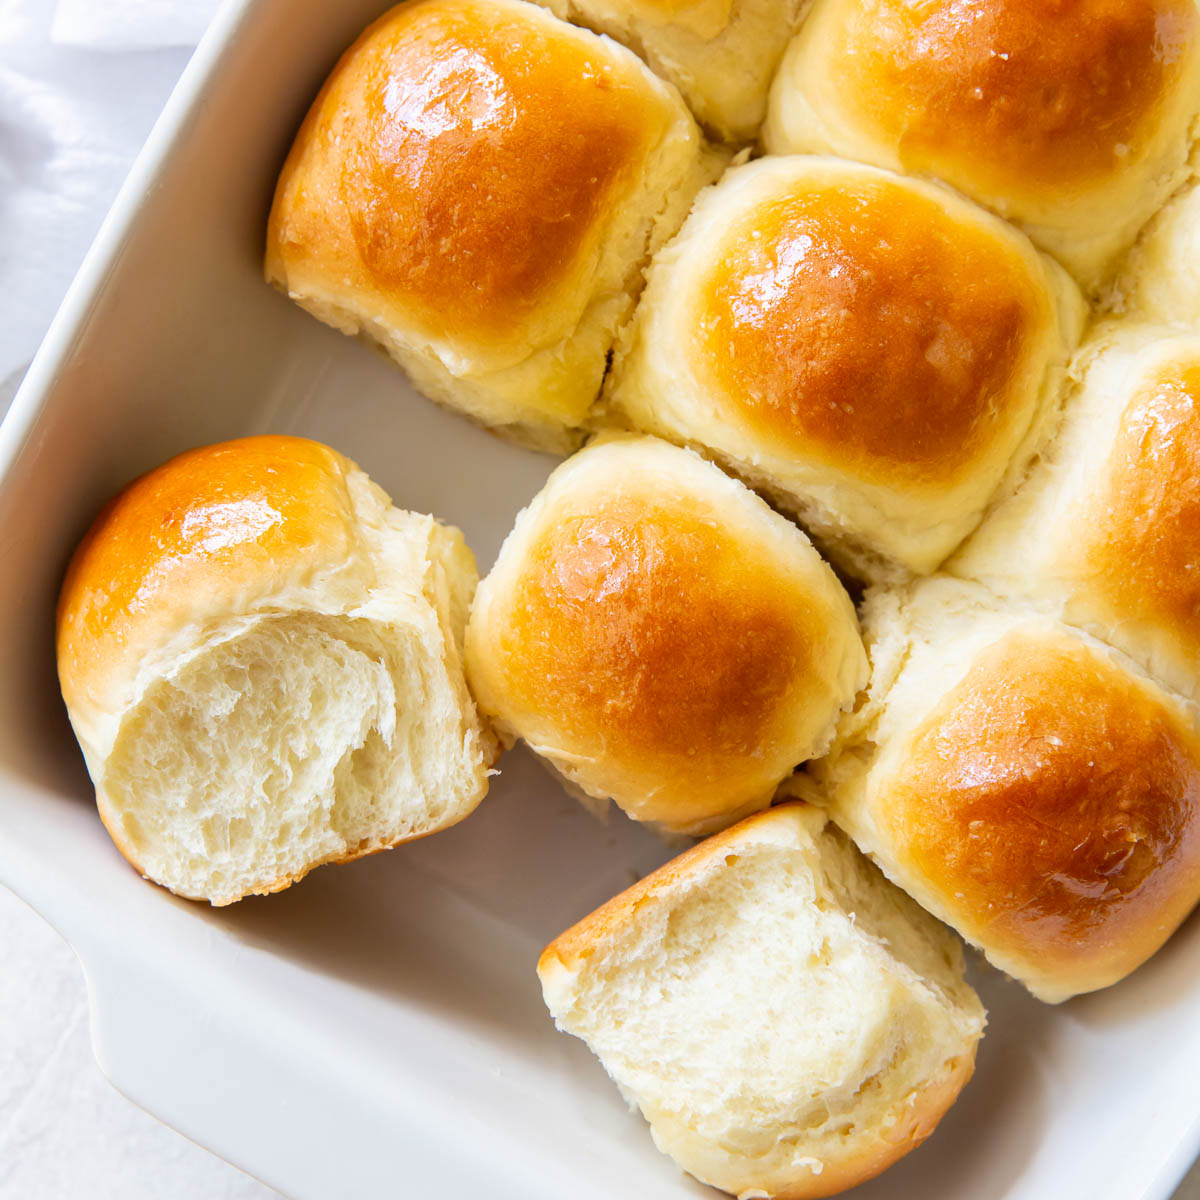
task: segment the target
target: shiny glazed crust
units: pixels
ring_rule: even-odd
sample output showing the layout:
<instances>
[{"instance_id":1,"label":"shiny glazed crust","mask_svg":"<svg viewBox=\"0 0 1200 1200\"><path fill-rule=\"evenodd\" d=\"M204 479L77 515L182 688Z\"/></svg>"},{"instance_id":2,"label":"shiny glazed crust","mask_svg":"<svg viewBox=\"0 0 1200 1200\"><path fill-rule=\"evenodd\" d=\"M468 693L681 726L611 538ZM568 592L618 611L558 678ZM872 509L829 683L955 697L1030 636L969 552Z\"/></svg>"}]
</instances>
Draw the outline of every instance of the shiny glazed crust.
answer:
<instances>
[{"instance_id":1,"label":"shiny glazed crust","mask_svg":"<svg viewBox=\"0 0 1200 1200\"><path fill-rule=\"evenodd\" d=\"M904 0L819 0L790 50L774 85L765 138L771 152L828 151L919 174L934 174L1028 228L1035 240L1061 257L1085 283L1094 284L1184 177L1190 123L1200 105L1200 18L1193 0L945 0L919 4Z\"/></svg>"},{"instance_id":2,"label":"shiny glazed crust","mask_svg":"<svg viewBox=\"0 0 1200 1200\"><path fill-rule=\"evenodd\" d=\"M1069 279L1009 226L945 189L833 158L769 158L732 170L701 198L677 238L659 256L605 394L612 409L637 428L703 447L799 517L843 567L870 576L884 564L920 572L932 570L971 529L1007 471L1015 469L1040 430L1083 320L1084 302Z\"/></svg>"},{"instance_id":3,"label":"shiny glazed crust","mask_svg":"<svg viewBox=\"0 0 1200 1200\"><path fill-rule=\"evenodd\" d=\"M703 832L767 804L776 785L794 766L822 748L839 708L848 703L864 678L865 664L850 600L803 535L744 488L695 455L649 438L614 438L588 448L559 469L522 515L477 596L467 634L468 676L481 708L551 761L568 780L595 798L612 798L631 816L677 832Z\"/></svg>"},{"instance_id":4,"label":"shiny glazed crust","mask_svg":"<svg viewBox=\"0 0 1200 1200\"><path fill-rule=\"evenodd\" d=\"M1056 1002L1118 982L1153 954L1200 899L1200 747L1195 714L1109 649L1043 615L998 607L983 589L940 579L905 592L871 599L864 617L875 674L869 698L843 727L832 756L813 770L836 820L892 879L1045 1001Z\"/></svg>"},{"instance_id":5,"label":"shiny glazed crust","mask_svg":"<svg viewBox=\"0 0 1200 1200\"><path fill-rule=\"evenodd\" d=\"M376 21L345 54L312 107L280 177L268 227L266 276L324 321L377 342L433 397L536 442L562 445L596 396L613 330L628 308L659 220L668 222L702 180L700 134L676 94L626 50L517 0L409 0Z\"/></svg>"},{"instance_id":6,"label":"shiny glazed crust","mask_svg":"<svg viewBox=\"0 0 1200 1200\"><path fill-rule=\"evenodd\" d=\"M72 557L58 600L57 650L63 697L71 714L116 712L130 700L139 668L179 629L252 609L262 596L293 587L303 588L344 569L356 546L352 501L346 480L354 465L324 445L301 438L266 436L187 451L128 485L102 510Z\"/></svg>"}]
</instances>

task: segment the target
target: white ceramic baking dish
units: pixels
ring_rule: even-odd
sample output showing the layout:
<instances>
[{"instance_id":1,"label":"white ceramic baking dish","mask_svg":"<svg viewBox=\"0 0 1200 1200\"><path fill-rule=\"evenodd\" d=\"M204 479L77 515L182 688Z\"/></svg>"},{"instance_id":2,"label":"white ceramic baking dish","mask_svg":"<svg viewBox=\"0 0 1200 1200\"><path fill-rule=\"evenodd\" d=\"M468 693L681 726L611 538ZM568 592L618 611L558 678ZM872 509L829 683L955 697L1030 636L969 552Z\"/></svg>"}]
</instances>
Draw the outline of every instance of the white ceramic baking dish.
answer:
<instances>
[{"instance_id":1,"label":"white ceramic baking dish","mask_svg":"<svg viewBox=\"0 0 1200 1200\"><path fill-rule=\"evenodd\" d=\"M597 825L521 752L509 755L485 807L453 832L352 866L321 870L287 893L218 911L180 901L137 878L111 846L94 813L88 783L58 697L51 646L56 587L69 550L103 499L131 475L186 447L256 431L298 432L327 441L355 458L403 504L461 524L486 570L514 516L552 467L425 403L384 361L308 319L261 283L259 260L271 183L304 109L343 46L384 6L381 0L244 0L228 4L193 61L114 208L0 433L0 622L5 644L0 690L0 876L71 940L88 974L97 1057L116 1085L149 1111L287 1194L302 1198L398 1196L517 1200L660 1200L709 1194L664 1160L581 1043L555 1033L541 1003L533 966L542 943L667 855L660 844L622 819ZM1164 1200L1200 1141L1200 924L1193 920L1151 965L1114 990L1052 1011L978 964L974 966L993 1018L974 1082L930 1143L857 1197L971 1200Z\"/></svg>"}]
</instances>

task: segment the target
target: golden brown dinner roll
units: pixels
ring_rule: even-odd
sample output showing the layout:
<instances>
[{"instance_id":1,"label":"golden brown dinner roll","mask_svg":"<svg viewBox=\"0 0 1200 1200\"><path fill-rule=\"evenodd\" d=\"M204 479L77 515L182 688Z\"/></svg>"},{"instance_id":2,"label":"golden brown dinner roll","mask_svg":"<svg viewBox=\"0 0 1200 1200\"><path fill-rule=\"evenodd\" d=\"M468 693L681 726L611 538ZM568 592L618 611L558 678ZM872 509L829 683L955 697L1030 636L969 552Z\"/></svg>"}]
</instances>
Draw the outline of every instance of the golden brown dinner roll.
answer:
<instances>
[{"instance_id":1,"label":"golden brown dinner roll","mask_svg":"<svg viewBox=\"0 0 1200 1200\"><path fill-rule=\"evenodd\" d=\"M755 138L764 119L769 84L810 0L539 0L559 15L610 36L639 53L658 74L676 85L698 119L725 141L744 142Z\"/></svg>"},{"instance_id":2,"label":"golden brown dinner roll","mask_svg":"<svg viewBox=\"0 0 1200 1200\"><path fill-rule=\"evenodd\" d=\"M869 694L840 730L831 756L811 769L817 788L797 792L829 804L833 818L890 878L1042 999L1052 1003L1117 982L1156 952L1200 898L1200 746L1195 711L1137 670L1130 660L1091 638L1032 610L1003 608L980 586L939 577L914 587L872 595L862 614L873 666Z\"/></svg>"},{"instance_id":3,"label":"golden brown dinner roll","mask_svg":"<svg viewBox=\"0 0 1200 1200\"><path fill-rule=\"evenodd\" d=\"M971 1075L985 1016L978 997L964 981L961 947L948 932L884 879L816 809L793 803L756 815L688 851L591 914L545 949L538 966L547 1005L560 1028L585 1040L621 1089L649 1121L656 1145L697 1178L741 1197L825 1197L873 1177L927 1139Z\"/></svg>"},{"instance_id":4,"label":"golden brown dinner roll","mask_svg":"<svg viewBox=\"0 0 1200 1200\"><path fill-rule=\"evenodd\" d=\"M984 581L996 593L1025 599L1127 652L1168 686L1200 700L1200 335L1172 335L1160 327L1118 325L1099 330L1083 356L1084 381L1067 407L1063 426L1021 488L993 513L948 568L955 574Z\"/></svg>"},{"instance_id":5,"label":"golden brown dinner roll","mask_svg":"<svg viewBox=\"0 0 1200 1200\"><path fill-rule=\"evenodd\" d=\"M1189 127L1200 106L1200 15L1193 0L927 0L819 0L790 48L773 85L764 137L771 152L830 152L917 174L935 175L1022 225L1039 245L1052 252L1088 286L1099 283L1112 261L1182 180L1189 148Z\"/></svg>"},{"instance_id":6,"label":"golden brown dinner roll","mask_svg":"<svg viewBox=\"0 0 1200 1200\"><path fill-rule=\"evenodd\" d=\"M140 872L183 896L224 905L251 893L279 891L322 863L352 859L450 826L472 812L485 793L496 740L477 715L463 676L460 644L477 575L473 558L457 530L395 507L352 462L321 444L293 437L256 437L184 453L131 484L102 511L71 562L59 603L57 649L62 692L96 789L100 815L120 850Z\"/></svg>"},{"instance_id":7,"label":"golden brown dinner roll","mask_svg":"<svg viewBox=\"0 0 1200 1200\"><path fill-rule=\"evenodd\" d=\"M560 466L521 516L476 596L467 633L467 674L479 706L508 738L521 737L586 797L614 800L628 815L671 832L699 834L768 804L778 782L827 743L839 710L850 702L865 679L865 659L850 599L802 533L737 482L689 451L647 437L602 439Z\"/></svg>"},{"instance_id":8,"label":"golden brown dinner roll","mask_svg":"<svg viewBox=\"0 0 1200 1200\"><path fill-rule=\"evenodd\" d=\"M1200 331L1200 216L1200 184L1193 183L1183 189L1149 225L1124 267L1116 292L1118 304L1128 316L1140 320L1175 324Z\"/></svg>"},{"instance_id":9,"label":"golden brown dinner roll","mask_svg":"<svg viewBox=\"0 0 1200 1200\"><path fill-rule=\"evenodd\" d=\"M1083 299L1069 277L1010 226L940 186L823 156L764 159L733 170L702 195L677 238L659 254L605 394L613 410L638 429L702 447L802 521L841 567L867 578L933 570L977 524L996 487L1027 458L1058 393L1063 366L1081 331Z\"/></svg>"},{"instance_id":10,"label":"golden brown dinner roll","mask_svg":"<svg viewBox=\"0 0 1200 1200\"><path fill-rule=\"evenodd\" d=\"M714 170L696 127L674 89L658 80L631 52L518 0L415 0L393 9L368 29L340 61L306 118L280 178L268 226L267 277L324 322L376 343L403 366L426 394L520 440L547 448L567 449L598 391L615 330L628 314L650 248L677 228L697 188Z\"/></svg>"}]
</instances>

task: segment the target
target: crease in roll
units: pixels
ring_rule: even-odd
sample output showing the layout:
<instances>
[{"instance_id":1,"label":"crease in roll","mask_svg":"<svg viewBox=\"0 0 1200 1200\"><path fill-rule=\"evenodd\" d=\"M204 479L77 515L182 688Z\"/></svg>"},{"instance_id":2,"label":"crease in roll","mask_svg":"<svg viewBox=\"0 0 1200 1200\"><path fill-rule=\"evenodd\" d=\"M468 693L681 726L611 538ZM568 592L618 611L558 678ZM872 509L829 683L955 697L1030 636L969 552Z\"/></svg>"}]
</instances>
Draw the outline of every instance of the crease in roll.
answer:
<instances>
[{"instance_id":1,"label":"crease in roll","mask_svg":"<svg viewBox=\"0 0 1200 1200\"><path fill-rule=\"evenodd\" d=\"M1109 311L1125 319L1142 323L1157 323L1195 331L1200 330L1200 275L1195 265L1200 259L1200 185L1196 181L1196 166L1194 162L1189 180L1147 226L1122 268L1106 304Z\"/></svg>"},{"instance_id":2,"label":"crease in roll","mask_svg":"<svg viewBox=\"0 0 1200 1200\"><path fill-rule=\"evenodd\" d=\"M1200 699L1200 354L1200 335L1126 320L1099 324L1080 354L1075 373L1080 377L1065 407L1062 422L1026 480L987 520L946 567L951 574L985 583L994 593L1033 604L1125 652L1167 687L1194 700Z\"/></svg>"},{"instance_id":3,"label":"crease in roll","mask_svg":"<svg viewBox=\"0 0 1200 1200\"><path fill-rule=\"evenodd\" d=\"M638 53L656 73L676 86L699 121L725 142L744 143L755 139L766 115L768 88L789 41L809 8L810 0L539 0L558 15L611 37Z\"/></svg>"}]
</instances>

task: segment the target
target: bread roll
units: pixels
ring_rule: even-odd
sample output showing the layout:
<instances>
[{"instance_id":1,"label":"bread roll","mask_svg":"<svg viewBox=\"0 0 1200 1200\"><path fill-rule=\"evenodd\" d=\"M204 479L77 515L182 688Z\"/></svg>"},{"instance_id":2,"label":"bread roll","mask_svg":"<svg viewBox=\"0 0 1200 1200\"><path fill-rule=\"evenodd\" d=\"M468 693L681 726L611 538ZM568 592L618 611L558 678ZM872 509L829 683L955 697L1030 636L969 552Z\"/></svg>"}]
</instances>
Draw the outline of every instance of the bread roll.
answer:
<instances>
[{"instance_id":1,"label":"bread roll","mask_svg":"<svg viewBox=\"0 0 1200 1200\"><path fill-rule=\"evenodd\" d=\"M840 709L850 703L865 677L865 659L850 599L803 534L741 485L691 452L648 438L615 438L592 445L560 467L520 517L476 596L467 633L467 675L480 707L508 738L521 737L583 795L603 802L611 797L629 816L681 835L708 832L768 804L777 785L797 765L825 747Z\"/></svg>"},{"instance_id":2,"label":"bread roll","mask_svg":"<svg viewBox=\"0 0 1200 1200\"><path fill-rule=\"evenodd\" d=\"M1195 265L1200 261L1200 184L1193 183L1183 189L1149 225L1126 265L1117 290L1120 307L1132 318L1147 322L1170 323L1200 331L1200 273Z\"/></svg>"},{"instance_id":3,"label":"bread roll","mask_svg":"<svg viewBox=\"0 0 1200 1200\"><path fill-rule=\"evenodd\" d=\"M766 158L733 170L702 195L677 238L659 254L607 388L608 403L625 421L648 432L703 447L802 521L842 569L869 579L933 570L975 526L1004 475L1027 459L1059 389L1063 366L1083 324L1084 302L1070 279L1011 227L944 188L849 162L819 157Z\"/></svg>"},{"instance_id":4,"label":"bread roll","mask_svg":"<svg viewBox=\"0 0 1200 1200\"><path fill-rule=\"evenodd\" d=\"M1063 426L1022 487L992 515L948 567L954 574L981 580L997 593L1029 601L1125 651L1173 689L1200 700L1200 335L1172 335L1159 327L1120 325L1099 331L1085 353L1085 379L1068 406Z\"/></svg>"},{"instance_id":5,"label":"bread roll","mask_svg":"<svg viewBox=\"0 0 1200 1200\"><path fill-rule=\"evenodd\" d=\"M810 0L539 0L561 16L608 35L639 53L659 75L677 86L696 117L723 140L733 143L753 140L764 120L769 84Z\"/></svg>"},{"instance_id":6,"label":"bread roll","mask_svg":"<svg viewBox=\"0 0 1200 1200\"><path fill-rule=\"evenodd\" d=\"M299 133L280 178L268 228L266 277L326 323L377 344L402 365L427 395L503 432L544 449L568 449L598 392L615 330L628 314L651 247L676 229L698 187L715 169L676 90L658 80L632 53L519 0L415 0L393 9L368 29L334 69Z\"/></svg>"},{"instance_id":7,"label":"bread roll","mask_svg":"<svg viewBox=\"0 0 1200 1200\"><path fill-rule=\"evenodd\" d=\"M1001 608L982 588L939 577L918 586L870 596L863 612L873 671L868 697L842 727L831 756L811 769L817 787L798 792L829 804L832 817L891 879L1044 1001L1053 1003L1113 984L1138 967L1160 947L1200 899L1200 748L1195 711L1136 670L1132 662L1084 634L1033 611Z\"/></svg>"},{"instance_id":8,"label":"bread roll","mask_svg":"<svg viewBox=\"0 0 1200 1200\"><path fill-rule=\"evenodd\" d=\"M462 672L461 641L477 570L459 531L400 509L351 462L321 444L290 437L257 437L186 452L131 484L103 510L71 561L58 606L57 652L63 696L95 786L100 816L120 850L140 872L182 896L224 906L251 893L279 891L324 862L345 861L444 829L467 816L484 796L497 745L473 706Z\"/></svg>"},{"instance_id":9,"label":"bread roll","mask_svg":"<svg viewBox=\"0 0 1200 1200\"><path fill-rule=\"evenodd\" d=\"M1185 176L1191 123L1200 107L1200 17L1195 0L929 0L816 0L811 14L787 52L773 86L764 138L771 153L829 152L916 174L935 175L1024 227L1034 241L1058 257L1086 286L1093 287Z\"/></svg>"},{"instance_id":10,"label":"bread roll","mask_svg":"<svg viewBox=\"0 0 1200 1200\"><path fill-rule=\"evenodd\" d=\"M758 815L692 849L605 905L549 945L538 963L545 999L560 1028L585 1040L627 1097L647 1117L657 1146L700 1180L742 1197L826 1197L874 1176L926 1140L971 1075L985 1012L963 977L962 951L951 935L884 879L816 809L788 804Z\"/></svg>"}]
</instances>

